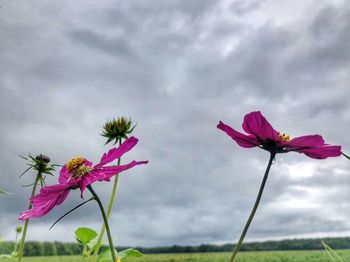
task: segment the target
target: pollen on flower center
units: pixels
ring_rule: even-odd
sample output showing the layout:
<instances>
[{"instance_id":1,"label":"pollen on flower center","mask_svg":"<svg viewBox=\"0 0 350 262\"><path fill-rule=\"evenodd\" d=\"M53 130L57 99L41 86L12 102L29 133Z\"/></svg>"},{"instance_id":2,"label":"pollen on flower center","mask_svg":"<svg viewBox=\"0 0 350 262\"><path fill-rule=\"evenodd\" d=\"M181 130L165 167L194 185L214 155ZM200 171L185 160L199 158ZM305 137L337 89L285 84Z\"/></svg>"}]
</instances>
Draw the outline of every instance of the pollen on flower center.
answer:
<instances>
[{"instance_id":1,"label":"pollen on flower center","mask_svg":"<svg viewBox=\"0 0 350 262\"><path fill-rule=\"evenodd\" d=\"M288 142L291 140L290 136L284 133L280 132L279 133L279 137L283 140L281 141Z\"/></svg>"},{"instance_id":2,"label":"pollen on flower center","mask_svg":"<svg viewBox=\"0 0 350 262\"><path fill-rule=\"evenodd\" d=\"M81 157L74 157L76 158L72 158L66 165L67 171L73 174L73 179L74 179L80 176L83 176L92 170L92 168L85 165L85 158Z\"/></svg>"}]
</instances>

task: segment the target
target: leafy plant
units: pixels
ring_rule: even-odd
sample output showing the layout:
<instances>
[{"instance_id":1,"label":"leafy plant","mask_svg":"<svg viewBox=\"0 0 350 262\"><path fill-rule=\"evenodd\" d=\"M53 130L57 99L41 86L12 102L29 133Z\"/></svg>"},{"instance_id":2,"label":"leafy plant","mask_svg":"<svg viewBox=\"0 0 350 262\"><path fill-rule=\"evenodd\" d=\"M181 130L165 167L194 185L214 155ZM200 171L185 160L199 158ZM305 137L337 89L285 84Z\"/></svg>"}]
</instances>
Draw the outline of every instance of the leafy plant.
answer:
<instances>
[{"instance_id":1,"label":"leafy plant","mask_svg":"<svg viewBox=\"0 0 350 262\"><path fill-rule=\"evenodd\" d=\"M95 248L95 246L96 244L91 242L92 240L96 238L97 234L93 229L85 227L79 227L75 232L75 237L79 244L81 244L83 247L82 255L83 257L87 257L91 255Z\"/></svg>"}]
</instances>

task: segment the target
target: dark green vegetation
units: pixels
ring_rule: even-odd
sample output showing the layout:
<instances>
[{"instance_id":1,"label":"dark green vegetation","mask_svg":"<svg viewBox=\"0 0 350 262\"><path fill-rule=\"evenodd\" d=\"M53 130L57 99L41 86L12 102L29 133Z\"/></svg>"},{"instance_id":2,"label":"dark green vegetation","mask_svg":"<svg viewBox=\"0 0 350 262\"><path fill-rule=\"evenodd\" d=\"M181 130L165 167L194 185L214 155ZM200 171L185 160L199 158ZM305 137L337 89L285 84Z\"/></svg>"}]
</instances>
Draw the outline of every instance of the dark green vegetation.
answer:
<instances>
[{"instance_id":1,"label":"dark green vegetation","mask_svg":"<svg viewBox=\"0 0 350 262\"><path fill-rule=\"evenodd\" d=\"M325 251L280 251L276 252L243 252L238 255L237 262L331 262ZM123 260L123 262L227 262L230 255L230 253L202 253L180 254L150 254L140 258L132 258ZM59 257L27 257L22 260L25 262L92 262L88 257L84 259L79 256L71 256ZM346 261L350 261L350 251L341 250L336 252ZM10 262L15 260L4 259L0 262Z\"/></svg>"},{"instance_id":2,"label":"dark green vegetation","mask_svg":"<svg viewBox=\"0 0 350 262\"><path fill-rule=\"evenodd\" d=\"M293 250L323 250L324 248L321 242L321 239L295 239L293 240L272 241L247 243L242 246L242 251L262 251ZM24 253L25 256L45 256L80 255L82 252L82 245L75 243L49 242L44 242L30 241L26 243ZM195 253L218 252L230 252L234 249L232 244L226 244L224 245L211 245L189 246L176 246L164 247L144 248L136 247L137 249L146 254L153 253L153 254L160 253ZM350 237L344 238L322 238L328 245L334 249L350 249ZM12 252L14 248L14 242L3 242L0 246L0 254L8 254ZM119 250L125 249L120 246Z\"/></svg>"}]
</instances>

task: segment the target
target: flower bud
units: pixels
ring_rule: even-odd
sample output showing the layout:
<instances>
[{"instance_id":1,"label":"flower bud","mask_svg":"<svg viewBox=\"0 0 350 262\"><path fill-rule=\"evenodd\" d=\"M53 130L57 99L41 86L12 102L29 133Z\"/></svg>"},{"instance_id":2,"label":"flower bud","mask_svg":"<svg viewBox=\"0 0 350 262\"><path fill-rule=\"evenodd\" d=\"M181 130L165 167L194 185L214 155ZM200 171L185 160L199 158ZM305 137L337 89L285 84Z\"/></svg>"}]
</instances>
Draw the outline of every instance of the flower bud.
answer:
<instances>
[{"instance_id":1,"label":"flower bud","mask_svg":"<svg viewBox=\"0 0 350 262\"><path fill-rule=\"evenodd\" d=\"M50 158L48 156L41 154L37 156L36 155L36 160L41 161L45 163L49 163L50 162Z\"/></svg>"},{"instance_id":2,"label":"flower bud","mask_svg":"<svg viewBox=\"0 0 350 262\"><path fill-rule=\"evenodd\" d=\"M128 138L128 135L130 135L136 126L135 124L134 126L130 118L129 119L125 117L120 117L116 119L114 117L111 121L107 121L103 127L103 131L102 136L106 137L108 141L104 144L107 144L112 141L115 140L114 144L116 144L119 140Z\"/></svg>"},{"instance_id":3,"label":"flower bud","mask_svg":"<svg viewBox=\"0 0 350 262\"><path fill-rule=\"evenodd\" d=\"M22 231L22 225L21 227L20 225L16 227L16 231L19 235Z\"/></svg>"}]
</instances>

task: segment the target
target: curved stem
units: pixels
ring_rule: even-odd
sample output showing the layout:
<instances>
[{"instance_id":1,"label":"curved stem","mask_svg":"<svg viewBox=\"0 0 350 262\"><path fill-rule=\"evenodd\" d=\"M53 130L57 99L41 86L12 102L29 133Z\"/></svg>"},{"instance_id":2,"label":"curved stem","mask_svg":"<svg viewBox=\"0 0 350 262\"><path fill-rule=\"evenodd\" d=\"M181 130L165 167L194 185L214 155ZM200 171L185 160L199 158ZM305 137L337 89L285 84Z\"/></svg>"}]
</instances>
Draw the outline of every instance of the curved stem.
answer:
<instances>
[{"instance_id":1,"label":"curved stem","mask_svg":"<svg viewBox=\"0 0 350 262\"><path fill-rule=\"evenodd\" d=\"M349 156L346 154L342 152L341 154L345 157L350 160L350 156Z\"/></svg>"},{"instance_id":2,"label":"curved stem","mask_svg":"<svg viewBox=\"0 0 350 262\"><path fill-rule=\"evenodd\" d=\"M262 196L263 192L268 176L273 160L276 154L275 153L271 153L269 161L263 178L254 206L248 219L242 232L238 242L236 245L229 261L233 262L242 245L243 241L251 223L258 207Z\"/></svg>"},{"instance_id":3,"label":"curved stem","mask_svg":"<svg viewBox=\"0 0 350 262\"><path fill-rule=\"evenodd\" d=\"M92 185L88 185L87 188L91 193L98 204L103 217L104 223L105 225L109 243L109 245L112 257L112 262L114 262L116 261L116 257L113 242L112 237L111 235L107 217L104 209L100 199L96 193L91 186Z\"/></svg>"},{"instance_id":4,"label":"curved stem","mask_svg":"<svg viewBox=\"0 0 350 262\"><path fill-rule=\"evenodd\" d=\"M23 231L19 247L18 260L18 262L21 262L23 254L25 241L27 231L29 223L29 218L27 221L26 219L23 229ZM31 200L34 196L35 194L37 185L41 176L41 172L38 172L37 176L36 177L35 181L33 185L30 201L30 203L28 209L28 210L32 208Z\"/></svg>"},{"instance_id":5,"label":"curved stem","mask_svg":"<svg viewBox=\"0 0 350 262\"><path fill-rule=\"evenodd\" d=\"M62 219L69 214L85 204L91 201L92 200L94 200L94 197L91 198L83 202L67 212L59 218L53 223L49 229L50 230Z\"/></svg>"},{"instance_id":6,"label":"curved stem","mask_svg":"<svg viewBox=\"0 0 350 262\"><path fill-rule=\"evenodd\" d=\"M107 217L107 219L109 219L115 200L117 188L118 183L119 175L117 174L114 179L114 182L111 195L109 201L106 215ZM93 255L94 257L94 261L97 261L97 257L99 252L99 250L102 244L102 240L106 229L104 224L103 224L100 231L99 235L94 251ZM118 158L117 163L118 167L119 166L121 162L121 158ZM121 145L122 141L121 137L119 140L119 146Z\"/></svg>"}]
</instances>

